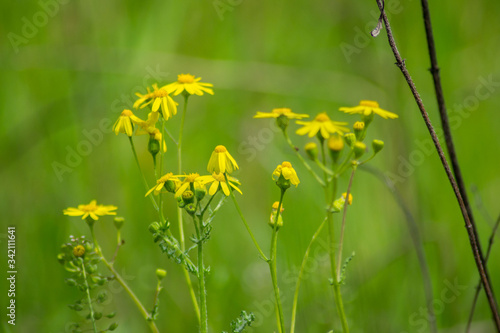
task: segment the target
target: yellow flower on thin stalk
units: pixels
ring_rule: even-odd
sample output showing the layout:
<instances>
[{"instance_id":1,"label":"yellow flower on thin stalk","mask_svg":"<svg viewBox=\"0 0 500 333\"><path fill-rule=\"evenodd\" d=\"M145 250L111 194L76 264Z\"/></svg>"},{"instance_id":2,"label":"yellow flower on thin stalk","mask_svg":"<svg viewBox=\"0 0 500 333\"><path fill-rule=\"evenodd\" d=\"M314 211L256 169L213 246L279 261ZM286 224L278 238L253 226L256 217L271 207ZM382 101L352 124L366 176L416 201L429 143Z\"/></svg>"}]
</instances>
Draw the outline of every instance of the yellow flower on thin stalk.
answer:
<instances>
[{"instance_id":1,"label":"yellow flower on thin stalk","mask_svg":"<svg viewBox=\"0 0 500 333\"><path fill-rule=\"evenodd\" d=\"M92 200L89 204L80 204L77 208L71 207L63 210L64 215L73 216L82 216L82 220L86 219L89 215L93 220L98 220L99 216L112 215L116 215L116 212L113 211L118 207L111 205L97 205L96 200Z\"/></svg>"},{"instance_id":2,"label":"yellow flower on thin stalk","mask_svg":"<svg viewBox=\"0 0 500 333\"><path fill-rule=\"evenodd\" d=\"M175 97L176 96L185 91L188 95L195 95L202 96L205 92L212 95L214 94L212 89L207 87L213 87L213 84L199 82L201 79L201 77L195 78L195 76L190 74L179 74L177 81L162 87L162 89L166 89L169 93L173 93Z\"/></svg>"},{"instance_id":3,"label":"yellow flower on thin stalk","mask_svg":"<svg viewBox=\"0 0 500 333\"><path fill-rule=\"evenodd\" d=\"M302 135L306 134L311 138L319 133L322 138L327 139L330 137L330 134L337 133L342 135L350 130L344 126L348 124L346 122L342 122L332 121L326 113L324 112L317 115L313 121L296 121L296 123L304 126L297 130L295 134Z\"/></svg>"},{"instance_id":4,"label":"yellow flower on thin stalk","mask_svg":"<svg viewBox=\"0 0 500 333\"><path fill-rule=\"evenodd\" d=\"M143 122L143 120L134 115L132 111L127 109L123 110L119 117L113 126L113 130L117 136L120 133L124 133L128 135L130 138L133 134L133 124L138 124L142 122Z\"/></svg>"},{"instance_id":5,"label":"yellow flower on thin stalk","mask_svg":"<svg viewBox=\"0 0 500 333\"><path fill-rule=\"evenodd\" d=\"M178 177L178 176L173 175L171 172L166 174L157 180L157 184L147 192L145 196L147 196L153 192L154 190L154 195L158 195L165 186L165 185L168 181L173 182L174 187L173 188L174 191L176 186L180 181Z\"/></svg>"},{"instance_id":6,"label":"yellow flower on thin stalk","mask_svg":"<svg viewBox=\"0 0 500 333\"><path fill-rule=\"evenodd\" d=\"M290 162L284 161L282 164L277 166L272 175L273 180L278 180L282 176L285 180L289 180L291 184L295 185L297 187L300 182L296 172L292 166ZM277 177L276 179L273 177Z\"/></svg>"},{"instance_id":7,"label":"yellow flower on thin stalk","mask_svg":"<svg viewBox=\"0 0 500 333\"><path fill-rule=\"evenodd\" d=\"M394 113L381 109L376 101L365 100L361 100L359 105L354 107L342 107L338 109L344 113L353 114L361 114L365 116L369 116L373 113L378 115L385 119L393 119L398 118L398 115Z\"/></svg>"},{"instance_id":8,"label":"yellow flower on thin stalk","mask_svg":"<svg viewBox=\"0 0 500 333\"><path fill-rule=\"evenodd\" d=\"M161 108L162 114L165 120L168 120L172 116L177 114L177 103L169 96L169 92L164 87L158 88L157 84L153 84L153 92L150 91L149 86L147 89L148 93L143 95L139 93L135 93L139 98L133 105L134 108L143 108L152 103L152 111L157 112Z\"/></svg>"},{"instance_id":9,"label":"yellow flower on thin stalk","mask_svg":"<svg viewBox=\"0 0 500 333\"><path fill-rule=\"evenodd\" d=\"M201 182L205 185L211 184L209 188L208 194L213 195L217 192L220 187L225 195L230 196L230 190L226 181L225 177L223 173L215 173L215 172L211 175L201 176ZM242 194L241 190L235 185L242 185L235 177L227 176L229 182L229 186L230 186L241 194Z\"/></svg>"},{"instance_id":10,"label":"yellow flower on thin stalk","mask_svg":"<svg viewBox=\"0 0 500 333\"><path fill-rule=\"evenodd\" d=\"M221 145L217 145L213 151L207 166L207 171L211 173L223 173L227 172L228 174L232 173L236 169L240 169L233 157L230 155L225 146Z\"/></svg>"},{"instance_id":11,"label":"yellow flower on thin stalk","mask_svg":"<svg viewBox=\"0 0 500 333\"><path fill-rule=\"evenodd\" d=\"M185 191L189 189L190 189L192 185L194 190L195 190L199 188L204 188L204 185L202 181L204 179L197 173L189 173L191 174L183 175L179 175L176 177L185 177L181 184L180 185L177 189L175 194L175 198L181 196L184 192Z\"/></svg>"},{"instance_id":12,"label":"yellow flower on thin stalk","mask_svg":"<svg viewBox=\"0 0 500 333\"><path fill-rule=\"evenodd\" d=\"M276 108L271 111L271 112L267 113L258 111L256 115L255 114L253 118L277 118L281 116L283 116L289 119L301 119L309 117L309 115L305 114L297 114L292 112L290 108Z\"/></svg>"}]
</instances>

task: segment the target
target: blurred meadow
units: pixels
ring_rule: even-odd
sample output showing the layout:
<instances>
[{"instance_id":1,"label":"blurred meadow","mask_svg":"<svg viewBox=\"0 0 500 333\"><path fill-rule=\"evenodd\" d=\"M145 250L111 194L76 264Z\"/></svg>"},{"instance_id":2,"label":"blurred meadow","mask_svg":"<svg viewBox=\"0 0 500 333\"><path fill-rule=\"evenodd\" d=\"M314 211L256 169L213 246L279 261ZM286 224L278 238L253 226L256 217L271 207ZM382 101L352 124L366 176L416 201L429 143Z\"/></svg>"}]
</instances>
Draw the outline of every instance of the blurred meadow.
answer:
<instances>
[{"instance_id":1,"label":"blurred meadow","mask_svg":"<svg viewBox=\"0 0 500 333\"><path fill-rule=\"evenodd\" d=\"M168 270L161 296L158 326L162 332L197 332L197 323L181 269L160 252L146 227L157 218L148 200L126 136L111 133L111 126L124 108L131 108L136 94L157 81L161 85L174 81L179 73L191 73L214 85L215 96L191 97L184 133L183 164L188 171L204 173L212 150L218 144L226 145L241 168L234 174L242 183L238 200L259 241L267 252L271 233L268 223L271 204L279 198L279 190L270 178L275 166L285 160L293 162L302 184L287 191L283 224L278 245L278 273L288 327L295 279L304 251L324 214L323 194L269 119L251 119L257 111L268 112L277 107L288 107L298 113L327 112L334 120L352 123L359 118L338 112L339 107L357 105L360 99L377 100L384 109L400 114L398 120L375 119L367 138L385 140L385 148L370 164L391 176L417 223L432 279L439 332L464 332L478 278L460 210L412 96L394 60L384 31L375 39L366 32L375 27L378 10L375 1L147 1L43 0L1 2L0 105L0 147L2 274L6 271L5 239L7 225L17 226L17 326L8 328L3 314L2 329L6 332L67 332L68 324L82 319L66 306L81 296L63 282L68 276L55 257L70 235L90 237L86 223L63 215L61 210L96 199L99 203L118 206L118 215L127 219L121 235L126 240L115 265L147 307L152 305L158 267ZM484 250L499 211L500 93L500 1L447 0L430 3L442 80L459 159L472 202ZM388 188L368 172L358 171L351 189L355 199L347 217L344 254L357 253L348 268L343 295L351 332L429 332L422 276L404 215ZM247 332L273 332L277 329L267 265L261 260L229 199L217 217L205 261L212 269L207 281L210 332L226 331L242 309L256 313L257 321ZM386 6L399 47L436 128L439 124L419 0L388 0ZM329 265L325 252L326 230L312 250L313 260L301 287L296 332L317 333L340 328L328 279ZM147 332L147 327L131 300L117 285L111 284L109 309L117 310L118 332ZM102 217L95 228L105 255L112 256L116 236L111 217ZM495 332L486 298L481 292L471 332ZM500 293L499 243L493 245L489 270L496 294ZM136 148L151 185L154 179L145 137L136 138ZM167 168L176 166L175 146L168 141ZM7 284L5 278L0 279L1 307L5 309ZM165 214L175 222L175 202L169 200ZM450 283L461 285L452 301L447 301ZM176 134L180 121L179 115L168 122L169 129ZM301 150L308 138L294 136L295 143ZM339 181L341 190L347 187L347 174ZM25 26L36 19L35 32ZM64 172L55 170L57 163L67 166ZM186 236L194 232L188 222ZM290 133L299 127L291 122ZM146 111L135 112L144 119Z\"/></svg>"}]
</instances>

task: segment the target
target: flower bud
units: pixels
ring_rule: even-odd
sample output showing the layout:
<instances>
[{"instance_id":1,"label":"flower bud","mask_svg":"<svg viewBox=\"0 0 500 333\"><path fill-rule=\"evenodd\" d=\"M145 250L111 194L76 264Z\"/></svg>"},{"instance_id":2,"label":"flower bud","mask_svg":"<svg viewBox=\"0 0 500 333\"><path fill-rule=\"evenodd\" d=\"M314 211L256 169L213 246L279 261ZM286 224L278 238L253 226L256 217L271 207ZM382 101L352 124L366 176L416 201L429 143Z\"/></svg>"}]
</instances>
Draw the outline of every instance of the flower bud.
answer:
<instances>
[{"instance_id":1,"label":"flower bud","mask_svg":"<svg viewBox=\"0 0 500 333\"><path fill-rule=\"evenodd\" d=\"M77 246L73 248L73 253L75 257L82 257L85 253L86 252L85 247L81 245L77 245Z\"/></svg>"},{"instance_id":2,"label":"flower bud","mask_svg":"<svg viewBox=\"0 0 500 333\"><path fill-rule=\"evenodd\" d=\"M159 223L158 222L154 222L150 224L148 228L149 231L154 234L155 233L157 233L160 229L161 227Z\"/></svg>"},{"instance_id":3,"label":"flower bud","mask_svg":"<svg viewBox=\"0 0 500 333\"><path fill-rule=\"evenodd\" d=\"M347 144L352 148L356 142L356 137L354 133L347 133L344 135L344 139Z\"/></svg>"},{"instance_id":4,"label":"flower bud","mask_svg":"<svg viewBox=\"0 0 500 333\"><path fill-rule=\"evenodd\" d=\"M166 277L167 273L167 271L163 269L158 268L156 271L156 275L158 279L158 280L162 281L161 280Z\"/></svg>"},{"instance_id":5,"label":"flower bud","mask_svg":"<svg viewBox=\"0 0 500 333\"><path fill-rule=\"evenodd\" d=\"M356 161L358 159L365 153L366 149L366 145L362 142L356 142L354 145L354 153Z\"/></svg>"},{"instance_id":6,"label":"flower bud","mask_svg":"<svg viewBox=\"0 0 500 333\"><path fill-rule=\"evenodd\" d=\"M269 222L268 224L274 229L276 217L277 213L278 215L277 226L277 230L279 230L279 228L283 226L282 211L283 213L284 209L282 205L281 207L279 215L278 213L278 209L279 203L277 200L272 206L272 211Z\"/></svg>"},{"instance_id":7,"label":"flower bud","mask_svg":"<svg viewBox=\"0 0 500 333\"><path fill-rule=\"evenodd\" d=\"M111 324L107 329L109 331L113 331L118 327L118 323L115 322Z\"/></svg>"},{"instance_id":8,"label":"flower bud","mask_svg":"<svg viewBox=\"0 0 500 333\"><path fill-rule=\"evenodd\" d=\"M192 203L188 203L190 204L185 205L185 207L184 207L188 214L193 215L195 214L196 210L196 205Z\"/></svg>"},{"instance_id":9,"label":"flower bud","mask_svg":"<svg viewBox=\"0 0 500 333\"><path fill-rule=\"evenodd\" d=\"M155 136L150 136L150 138L148 144L148 150L153 157L154 159L160 150L160 142L153 137Z\"/></svg>"},{"instance_id":10,"label":"flower bud","mask_svg":"<svg viewBox=\"0 0 500 333\"><path fill-rule=\"evenodd\" d=\"M305 145L305 150L309 158L314 161L317 158L318 154L318 149L316 143L312 142L310 142Z\"/></svg>"},{"instance_id":11,"label":"flower bud","mask_svg":"<svg viewBox=\"0 0 500 333\"><path fill-rule=\"evenodd\" d=\"M198 201L201 201L205 196L207 192L205 188L197 188L199 189L195 189L195 196Z\"/></svg>"},{"instance_id":12,"label":"flower bud","mask_svg":"<svg viewBox=\"0 0 500 333\"><path fill-rule=\"evenodd\" d=\"M116 229L119 230L121 229L125 221L126 220L122 217L115 217L113 222Z\"/></svg>"},{"instance_id":13,"label":"flower bud","mask_svg":"<svg viewBox=\"0 0 500 333\"><path fill-rule=\"evenodd\" d=\"M276 119L276 123L279 128L283 131L284 131L287 129L289 121L288 117L284 116L286 115L281 115L277 118Z\"/></svg>"},{"instance_id":14,"label":"flower bud","mask_svg":"<svg viewBox=\"0 0 500 333\"><path fill-rule=\"evenodd\" d=\"M290 188L291 184L290 180L285 179L283 176L284 175L280 175L277 181L276 180L276 185L282 189L283 190L288 190L286 189Z\"/></svg>"},{"instance_id":15,"label":"flower bud","mask_svg":"<svg viewBox=\"0 0 500 333\"><path fill-rule=\"evenodd\" d=\"M334 163L336 163L344 147L344 142L342 138L338 135L332 135L328 140L327 145L332 159Z\"/></svg>"},{"instance_id":16,"label":"flower bud","mask_svg":"<svg viewBox=\"0 0 500 333\"><path fill-rule=\"evenodd\" d=\"M373 140L372 142L372 146L374 153L375 154L376 154L383 149L384 145L384 142L380 140Z\"/></svg>"},{"instance_id":17,"label":"flower bud","mask_svg":"<svg viewBox=\"0 0 500 333\"><path fill-rule=\"evenodd\" d=\"M185 204L189 204L194 202L194 195L193 191L189 190L187 190L182 193L182 200L183 200Z\"/></svg>"},{"instance_id":18,"label":"flower bud","mask_svg":"<svg viewBox=\"0 0 500 333\"><path fill-rule=\"evenodd\" d=\"M353 126L353 129L356 139L360 141L364 139L365 138L361 137L365 127L365 123L363 122L357 121L359 122L355 122Z\"/></svg>"}]
</instances>

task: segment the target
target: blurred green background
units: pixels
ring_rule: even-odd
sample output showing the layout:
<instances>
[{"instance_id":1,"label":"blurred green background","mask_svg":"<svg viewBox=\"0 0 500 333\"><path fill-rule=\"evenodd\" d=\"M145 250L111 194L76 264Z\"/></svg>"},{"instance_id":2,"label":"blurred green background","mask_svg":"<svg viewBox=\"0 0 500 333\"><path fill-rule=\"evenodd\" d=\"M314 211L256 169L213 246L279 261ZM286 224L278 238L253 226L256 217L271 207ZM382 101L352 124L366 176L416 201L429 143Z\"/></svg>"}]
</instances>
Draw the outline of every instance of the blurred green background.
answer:
<instances>
[{"instance_id":1,"label":"blurred green background","mask_svg":"<svg viewBox=\"0 0 500 333\"><path fill-rule=\"evenodd\" d=\"M376 99L383 108L400 114L399 120L375 119L367 139L383 139L387 146L371 165L401 177L395 184L418 222L432 278L438 325L442 332L463 332L478 278L458 206L406 83L395 64L383 30L375 40L366 33L376 25L376 1L117 1L6 1L0 5L1 56L1 139L0 143L2 272L6 271L5 238L7 224L17 227L17 324L10 332L65 332L71 322L82 320L66 306L81 295L63 282L68 275L55 259L61 245L71 235L88 235L87 225L78 219L62 216L62 209L95 199L100 203L118 205L118 214L127 218L122 234L126 242L115 265L145 304L151 307L155 285L155 268L168 269L158 322L161 332L196 332L197 326L181 269L161 254L146 228L155 218L125 136L100 130L100 122L114 122L123 108L131 108L136 93L156 81L162 84L174 81L179 73L192 73L214 84L215 96L191 97L185 131L184 171L204 173L210 153L217 144L224 144L239 163L243 195L238 200L260 243L267 249L272 234L267 224L271 205L280 195L270 176L277 164L286 159L294 163L302 183L286 193L284 225L279 238L279 276L288 327L296 271L306 247L323 214L323 194L278 133L272 131L271 121L252 119L255 112L286 106L299 113L327 112L336 120L353 122L359 118L339 113L338 107L357 105L360 99ZM499 1L446 0L430 4L445 94L462 171L469 189L475 185L474 211L484 249L498 211L500 95ZM360 171L353 181L354 202L348 214L344 254L356 252L343 293L352 332L427 332L422 276L403 213L387 188L371 175ZM243 309L257 314L257 324L248 332L274 332L276 322L271 306L272 292L267 265L260 260L230 201L217 217L207 251L210 332L222 332ZM435 125L439 126L419 1L387 1L387 7L399 47ZM326 332L340 327L327 278L329 268L324 256L325 231L313 252L316 256L301 288L297 332ZM147 327L134 305L122 290L111 284L109 309L118 311L119 332L147 332ZM66 165L69 151L80 149L90 131L104 136L64 173L56 176L54 162ZM106 255L111 258L116 237L111 218L101 218L95 228ZM486 299L481 293L475 317L473 332L494 332ZM494 244L489 267L494 289L500 294L499 246ZM151 159L145 148L146 137L136 139L140 159L151 183ZM446 281L464 286L453 301L443 302L442 295L448 291ZM1 307L5 310L7 283L3 277L0 281ZM169 143L167 167L176 166L174 145ZM167 123L173 133L178 133L179 115ZM176 218L172 201L166 208L167 217ZM294 137L296 144L301 148L308 140ZM340 187L347 187L347 178L341 178ZM136 113L145 118L145 110Z\"/></svg>"}]
</instances>

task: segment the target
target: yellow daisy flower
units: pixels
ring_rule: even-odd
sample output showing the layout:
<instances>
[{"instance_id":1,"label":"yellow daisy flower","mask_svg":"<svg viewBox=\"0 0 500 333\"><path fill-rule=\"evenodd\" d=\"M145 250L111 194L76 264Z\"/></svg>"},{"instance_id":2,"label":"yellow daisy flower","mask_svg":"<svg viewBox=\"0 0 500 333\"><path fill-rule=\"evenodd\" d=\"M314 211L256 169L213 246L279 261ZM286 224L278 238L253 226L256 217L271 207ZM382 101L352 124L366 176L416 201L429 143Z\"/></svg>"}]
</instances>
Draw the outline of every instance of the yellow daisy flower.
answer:
<instances>
[{"instance_id":1,"label":"yellow daisy flower","mask_svg":"<svg viewBox=\"0 0 500 333\"><path fill-rule=\"evenodd\" d=\"M295 132L299 135L303 135L308 134L309 137L312 137L319 133L324 139L328 139L331 133L337 133L342 135L350 130L344 126L348 124L345 122L340 122L332 121L326 113L326 111L317 115L313 121L296 121L296 123L304 126Z\"/></svg>"},{"instance_id":2,"label":"yellow daisy flower","mask_svg":"<svg viewBox=\"0 0 500 333\"><path fill-rule=\"evenodd\" d=\"M132 111L125 109L121 114L118 119L113 126L113 130L116 134L117 135L120 133L126 133L130 138L133 134L133 123L136 124L143 122L142 120L134 115Z\"/></svg>"},{"instance_id":3,"label":"yellow daisy flower","mask_svg":"<svg viewBox=\"0 0 500 333\"><path fill-rule=\"evenodd\" d=\"M202 181L203 180L201 176L197 173L191 173L187 175L180 175L176 177L185 177L181 184L180 185L177 189L175 194L175 198L181 196L188 188L189 190L192 184L194 189L200 188L204 188L204 185Z\"/></svg>"},{"instance_id":4,"label":"yellow daisy flower","mask_svg":"<svg viewBox=\"0 0 500 333\"><path fill-rule=\"evenodd\" d=\"M292 112L290 108L275 108L269 113L262 112L258 111L256 115L252 118L277 118L281 116L283 116L289 119L300 119L309 117L309 115L305 114L297 114Z\"/></svg>"},{"instance_id":5,"label":"yellow daisy flower","mask_svg":"<svg viewBox=\"0 0 500 333\"><path fill-rule=\"evenodd\" d=\"M157 84L153 84L153 91L151 92L148 86L148 93L144 95L137 93L135 94L140 98L134 103L133 107L137 109L140 107L141 109L152 103L152 111L157 112L161 108L162 114L165 120L167 120L172 116L177 114L177 103L169 96L169 92L163 87L162 88L158 88Z\"/></svg>"},{"instance_id":6,"label":"yellow daisy flower","mask_svg":"<svg viewBox=\"0 0 500 333\"><path fill-rule=\"evenodd\" d=\"M136 132L136 136L137 135L151 134L148 132L148 128L154 128L159 118L159 113L157 112L150 112L148 115L148 119L145 121L138 122L139 127Z\"/></svg>"},{"instance_id":7,"label":"yellow daisy flower","mask_svg":"<svg viewBox=\"0 0 500 333\"><path fill-rule=\"evenodd\" d=\"M209 194L214 195L220 187L226 196L230 196L230 190L227 183L223 173L215 173L215 171L212 175L202 176L200 177L201 181L204 185L212 183L209 189ZM235 185L242 185L235 177L228 176L229 185L241 194L242 194L241 190Z\"/></svg>"},{"instance_id":8,"label":"yellow daisy flower","mask_svg":"<svg viewBox=\"0 0 500 333\"><path fill-rule=\"evenodd\" d=\"M359 105L354 107L342 107L338 109L341 111L350 114L361 114L365 116L369 116L373 113L378 115L385 119L393 119L398 118L398 115L394 113L381 109L376 101L361 100Z\"/></svg>"},{"instance_id":9,"label":"yellow daisy flower","mask_svg":"<svg viewBox=\"0 0 500 333\"><path fill-rule=\"evenodd\" d=\"M158 195L164 187L166 182L170 180L171 181L172 181L176 184L180 182L178 178L178 176L174 176L172 172L166 174L157 180L157 184L146 193L146 197L154 191L154 195Z\"/></svg>"},{"instance_id":10,"label":"yellow daisy flower","mask_svg":"<svg viewBox=\"0 0 500 333\"><path fill-rule=\"evenodd\" d=\"M200 83L201 77L197 78L193 75L189 74L179 74L177 81L167 85L162 88L167 90L169 93L173 93L175 97L184 91L190 95L196 94L194 95L202 96L204 92L212 95L214 94L212 89L207 87L213 87L213 84L207 83Z\"/></svg>"},{"instance_id":11,"label":"yellow daisy flower","mask_svg":"<svg viewBox=\"0 0 500 333\"><path fill-rule=\"evenodd\" d=\"M300 182L296 172L292 166L290 162L285 161L280 165L278 165L276 169L274 171L272 176L274 180L278 180L282 175L284 179L291 181L289 182L297 187L297 186ZM276 179L273 177L277 177Z\"/></svg>"},{"instance_id":12,"label":"yellow daisy flower","mask_svg":"<svg viewBox=\"0 0 500 333\"><path fill-rule=\"evenodd\" d=\"M85 205L78 205L78 208L69 207L63 211L64 215L73 216L82 216L82 219L86 219L89 215L93 220L98 220L99 216L112 215L116 215L116 212L112 212L118 208L116 206L110 205L105 206L96 204L96 200L92 200L89 204Z\"/></svg>"},{"instance_id":13,"label":"yellow daisy flower","mask_svg":"<svg viewBox=\"0 0 500 333\"><path fill-rule=\"evenodd\" d=\"M232 173L235 169L239 169L238 165L232 156L230 155L225 146L221 145L217 145L213 151L209 161L207 167L208 172L213 173L223 173L227 172L228 174Z\"/></svg>"}]
</instances>

